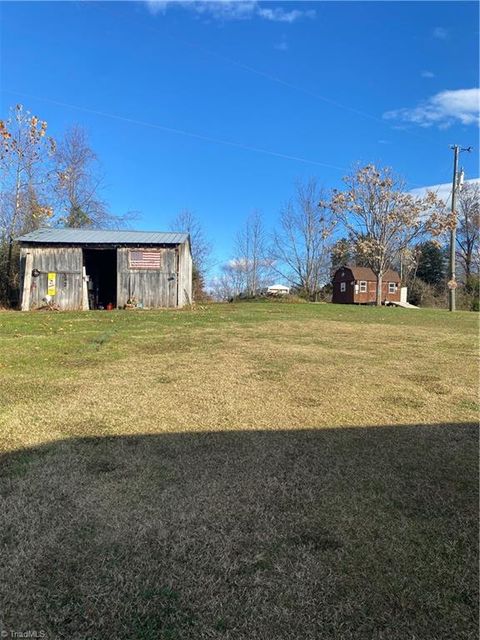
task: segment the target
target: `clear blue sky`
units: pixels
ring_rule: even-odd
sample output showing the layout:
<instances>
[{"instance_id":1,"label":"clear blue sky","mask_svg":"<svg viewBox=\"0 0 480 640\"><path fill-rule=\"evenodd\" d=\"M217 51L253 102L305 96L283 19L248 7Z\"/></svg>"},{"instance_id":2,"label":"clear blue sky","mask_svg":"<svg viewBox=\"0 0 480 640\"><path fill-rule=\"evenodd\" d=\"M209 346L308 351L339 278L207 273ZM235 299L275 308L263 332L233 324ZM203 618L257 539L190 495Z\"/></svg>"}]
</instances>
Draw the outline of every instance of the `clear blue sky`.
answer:
<instances>
[{"instance_id":1,"label":"clear blue sky","mask_svg":"<svg viewBox=\"0 0 480 640\"><path fill-rule=\"evenodd\" d=\"M470 2L252 2L164 2L1 2L1 118L6 116L10 105L20 102L48 123L51 134L58 137L71 122L84 125L102 162L108 183L107 197L114 212L141 211L137 228L163 230L178 210L188 208L196 212L214 244L217 262L230 257L234 234L252 208L262 209L268 225L273 225L281 205L293 194L295 180L315 176L328 188L340 186L341 177L356 161L389 164L406 177L411 188L448 182L451 178L451 143L478 145L478 4ZM479 176L477 154L463 159L468 178ZM195 137L167 129L200 135ZM244 146L232 146L212 139Z\"/></svg>"}]
</instances>

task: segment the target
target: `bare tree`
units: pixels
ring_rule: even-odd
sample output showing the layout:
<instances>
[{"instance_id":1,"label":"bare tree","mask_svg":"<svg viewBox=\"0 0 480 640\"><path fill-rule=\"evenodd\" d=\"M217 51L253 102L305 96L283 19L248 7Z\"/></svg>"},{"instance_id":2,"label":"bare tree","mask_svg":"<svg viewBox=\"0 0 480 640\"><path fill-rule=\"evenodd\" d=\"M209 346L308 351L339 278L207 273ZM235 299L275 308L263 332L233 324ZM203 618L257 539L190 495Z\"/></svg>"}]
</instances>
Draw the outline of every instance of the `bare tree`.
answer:
<instances>
[{"instance_id":1,"label":"bare tree","mask_svg":"<svg viewBox=\"0 0 480 640\"><path fill-rule=\"evenodd\" d=\"M174 231L184 232L189 234L191 240L193 261L201 272L208 269L212 248L210 243L206 238L202 224L194 213L187 209L182 209L170 223L170 228Z\"/></svg>"},{"instance_id":2,"label":"bare tree","mask_svg":"<svg viewBox=\"0 0 480 640\"><path fill-rule=\"evenodd\" d=\"M16 282L18 270L14 266L14 238L22 233L37 228L46 220L52 217L53 211L47 200L47 181L49 160L55 149L55 144L52 138L46 135L47 123L33 115L19 104L12 108L9 118L5 121L0 121L0 168L1 176L0 215L0 245L1 279L0 286L2 298L10 298L10 293Z\"/></svg>"},{"instance_id":3,"label":"bare tree","mask_svg":"<svg viewBox=\"0 0 480 640\"><path fill-rule=\"evenodd\" d=\"M259 288L263 287L269 270L270 262L267 257L266 236L262 217L259 211L254 210L247 218L243 227L237 235L236 242L236 262L244 277L243 290L249 295L253 296L258 292Z\"/></svg>"},{"instance_id":4,"label":"bare tree","mask_svg":"<svg viewBox=\"0 0 480 640\"><path fill-rule=\"evenodd\" d=\"M212 250L211 244L206 238L203 228L200 222L193 212L186 208L178 213L176 217L171 221L170 228L174 231L184 232L190 235L192 253L193 269L193 296L195 300L199 300L205 297L205 293L204 286L206 274L210 266L210 261Z\"/></svg>"},{"instance_id":5,"label":"bare tree","mask_svg":"<svg viewBox=\"0 0 480 640\"><path fill-rule=\"evenodd\" d=\"M91 147L85 130L80 125L75 125L67 130L63 138L58 145L55 153L54 188L58 209L60 213L58 221L66 227L79 228L118 228L129 224L136 215L132 212L122 215L114 215L109 212L108 206L102 195L105 184L104 176L97 156Z\"/></svg>"},{"instance_id":6,"label":"bare tree","mask_svg":"<svg viewBox=\"0 0 480 640\"><path fill-rule=\"evenodd\" d=\"M323 203L324 199L323 194L315 179L311 179L303 184L298 184L295 198L288 203L281 213L279 228L274 231L271 253L273 269L311 299L315 298L321 288L329 279L330 256L331 244L330 240L335 224L330 208Z\"/></svg>"},{"instance_id":7,"label":"bare tree","mask_svg":"<svg viewBox=\"0 0 480 640\"><path fill-rule=\"evenodd\" d=\"M237 260L232 260L222 266L220 275L213 278L210 284L210 288L214 298L220 301L231 300L239 296L244 290L245 281L243 264L239 264Z\"/></svg>"},{"instance_id":8,"label":"bare tree","mask_svg":"<svg viewBox=\"0 0 480 640\"><path fill-rule=\"evenodd\" d=\"M383 276L402 250L406 250L414 241L427 234L439 235L451 221L444 212L444 205L431 191L422 197L416 197L406 192L405 183L388 168L377 168L372 164L358 169L343 179L346 186L345 192L334 190L330 205L333 211L356 244L357 250L376 275L376 305L382 305L382 282Z\"/></svg>"},{"instance_id":9,"label":"bare tree","mask_svg":"<svg viewBox=\"0 0 480 640\"><path fill-rule=\"evenodd\" d=\"M458 197L457 214L458 218L457 227L457 256L465 276L465 280L468 280L471 275L478 275L480 270L480 248L479 244L480 236L480 183L465 183Z\"/></svg>"}]
</instances>

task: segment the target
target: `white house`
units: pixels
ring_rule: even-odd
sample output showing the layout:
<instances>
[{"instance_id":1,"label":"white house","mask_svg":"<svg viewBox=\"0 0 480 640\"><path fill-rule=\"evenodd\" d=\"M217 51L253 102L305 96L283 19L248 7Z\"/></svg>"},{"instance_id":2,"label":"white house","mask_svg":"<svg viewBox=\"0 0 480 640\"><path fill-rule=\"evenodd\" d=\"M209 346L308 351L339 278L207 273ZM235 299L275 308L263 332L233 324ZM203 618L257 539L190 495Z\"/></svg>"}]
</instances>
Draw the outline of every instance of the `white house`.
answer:
<instances>
[{"instance_id":1,"label":"white house","mask_svg":"<svg viewBox=\"0 0 480 640\"><path fill-rule=\"evenodd\" d=\"M290 292L290 287L283 285L279 284L275 284L267 288L267 294L270 295L288 295Z\"/></svg>"}]
</instances>

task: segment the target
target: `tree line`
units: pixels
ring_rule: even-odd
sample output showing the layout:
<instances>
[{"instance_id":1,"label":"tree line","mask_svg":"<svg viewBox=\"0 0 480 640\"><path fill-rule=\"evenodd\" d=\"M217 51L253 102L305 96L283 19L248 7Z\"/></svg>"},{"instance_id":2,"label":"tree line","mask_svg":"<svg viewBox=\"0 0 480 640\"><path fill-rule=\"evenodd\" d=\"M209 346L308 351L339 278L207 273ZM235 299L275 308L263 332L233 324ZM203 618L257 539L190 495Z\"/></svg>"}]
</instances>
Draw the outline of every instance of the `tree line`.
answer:
<instances>
[{"instance_id":1,"label":"tree line","mask_svg":"<svg viewBox=\"0 0 480 640\"><path fill-rule=\"evenodd\" d=\"M211 263L212 247L198 218L190 210L181 211L170 223L170 229L190 233L193 257L194 297L198 300L208 297L207 290L217 299L230 299L240 296L254 297L275 279L288 283L297 294L309 300L319 300L328 295L332 272L341 265L352 264L371 267L377 279L377 304L381 303L382 278L389 268L398 269L403 283L409 285L413 302L425 302L426 296L442 298L446 289L445 257L446 235L454 220L443 203L432 191L418 197L407 193L405 181L390 168L371 165L355 167L343 180L343 188L329 191L315 178L297 183L293 197L282 207L273 230L267 231L261 211L253 211L238 230L231 259L221 267L219 276L213 278L207 288L206 277ZM104 178L97 155L91 147L85 130L79 125L72 125L58 141L48 134L48 124L17 104L11 109L9 119L0 122L0 304L14 304L19 282L17 236L47 225L80 228L120 228L129 225L136 216L135 212L113 215L103 195ZM459 194L457 212L457 255L464 292L478 305L479 251L479 184L467 183Z\"/></svg>"},{"instance_id":2,"label":"tree line","mask_svg":"<svg viewBox=\"0 0 480 640\"><path fill-rule=\"evenodd\" d=\"M249 216L237 237L235 254L212 284L213 294L220 299L230 299L240 296L252 296L277 278L290 285L297 294L310 300L328 299L331 289L331 278L336 269L346 264L371 267L377 279L377 304L381 304L382 279L388 269L395 269L400 273L403 284L408 286L411 303L445 305L448 280L446 270L448 233L455 218L433 191L418 197L407 192L405 181L389 167L358 166L343 179L344 188L327 192L316 179L297 184L294 197L283 207L273 232L267 233L260 213L256 211ZM465 309L478 307L480 194L478 183L466 183L458 196L457 221L457 259L459 267L459 281Z\"/></svg>"}]
</instances>

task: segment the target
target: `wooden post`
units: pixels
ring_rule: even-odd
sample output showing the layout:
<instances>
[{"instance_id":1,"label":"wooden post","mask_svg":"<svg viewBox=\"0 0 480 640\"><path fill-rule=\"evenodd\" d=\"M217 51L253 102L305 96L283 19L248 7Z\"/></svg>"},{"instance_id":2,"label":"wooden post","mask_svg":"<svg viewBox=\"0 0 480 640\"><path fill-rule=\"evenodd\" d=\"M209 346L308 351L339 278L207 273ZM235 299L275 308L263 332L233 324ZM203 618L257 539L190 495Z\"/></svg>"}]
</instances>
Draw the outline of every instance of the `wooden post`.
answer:
<instances>
[{"instance_id":1,"label":"wooden post","mask_svg":"<svg viewBox=\"0 0 480 640\"><path fill-rule=\"evenodd\" d=\"M21 311L29 311L30 309L31 288L32 280L33 256L30 252L27 252L25 256L25 261L23 282L23 286L21 306Z\"/></svg>"},{"instance_id":2,"label":"wooden post","mask_svg":"<svg viewBox=\"0 0 480 640\"><path fill-rule=\"evenodd\" d=\"M84 265L82 268L82 310L89 310L88 287L86 271L86 269Z\"/></svg>"}]
</instances>

